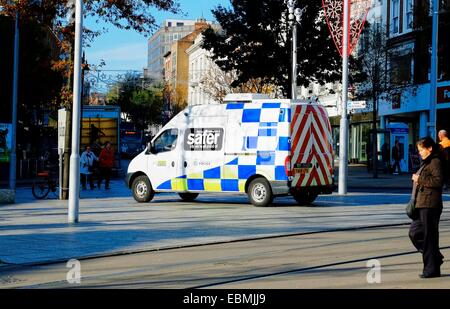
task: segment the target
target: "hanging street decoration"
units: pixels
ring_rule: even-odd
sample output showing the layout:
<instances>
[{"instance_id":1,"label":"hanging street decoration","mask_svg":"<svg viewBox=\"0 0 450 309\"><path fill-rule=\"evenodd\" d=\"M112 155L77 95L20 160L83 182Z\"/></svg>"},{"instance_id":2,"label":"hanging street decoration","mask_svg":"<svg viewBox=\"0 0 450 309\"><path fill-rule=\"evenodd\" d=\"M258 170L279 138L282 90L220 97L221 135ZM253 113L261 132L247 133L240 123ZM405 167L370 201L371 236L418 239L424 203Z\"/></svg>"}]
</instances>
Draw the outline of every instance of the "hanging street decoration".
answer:
<instances>
[{"instance_id":1,"label":"hanging street decoration","mask_svg":"<svg viewBox=\"0 0 450 309\"><path fill-rule=\"evenodd\" d=\"M335 44L341 56L343 56L343 30L344 0L322 0L322 4L328 26ZM357 42L366 20L367 14L371 6L371 0L349 0L349 25L348 42L347 56L350 55Z\"/></svg>"}]
</instances>

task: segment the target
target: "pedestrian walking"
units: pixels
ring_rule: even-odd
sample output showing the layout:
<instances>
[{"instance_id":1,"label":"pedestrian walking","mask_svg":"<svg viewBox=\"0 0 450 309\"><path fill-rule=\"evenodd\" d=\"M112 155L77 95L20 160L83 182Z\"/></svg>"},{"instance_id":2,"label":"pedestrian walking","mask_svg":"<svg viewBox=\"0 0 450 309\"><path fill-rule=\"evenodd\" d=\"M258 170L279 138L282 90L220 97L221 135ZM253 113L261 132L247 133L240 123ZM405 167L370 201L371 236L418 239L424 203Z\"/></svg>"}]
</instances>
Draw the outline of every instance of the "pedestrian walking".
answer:
<instances>
[{"instance_id":1,"label":"pedestrian walking","mask_svg":"<svg viewBox=\"0 0 450 309\"><path fill-rule=\"evenodd\" d=\"M444 187L446 190L450 190L450 141L448 133L446 130L440 130L438 133L439 142L442 154L445 159L444 172Z\"/></svg>"},{"instance_id":2,"label":"pedestrian walking","mask_svg":"<svg viewBox=\"0 0 450 309\"><path fill-rule=\"evenodd\" d=\"M110 189L110 179L114 162L114 152L111 147L111 143L110 142L106 142L105 146L102 150L99 157L99 161L100 173L98 181L98 188L101 189L101 184L103 179L105 179L105 189L108 190Z\"/></svg>"},{"instance_id":3,"label":"pedestrian walking","mask_svg":"<svg viewBox=\"0 0 450 309\"><path fill-rule=\"evenodd\" d=\"M439 147L430 136L417 141L417 147L422 160L421 167L417 173L412 175L412 179L416 188L416 202L415 206L418 213L418 218L411 223L409 234L411 241L418 251L422 253L423 265L423 271L420 278L429 278L440 277L440 268L444 258L439 249L439 222L443 207L442 197L443 173L442 159L439 153Z\"/></svg>"},{"instance_id":4,"label":"pedestrian walking","mask_svg":"<svg viewBox=\"0 0 450 309\"><path fill-rule=\"evenodd\" d=\"M401 159L400 152L400 148L398 140L396 140L395 143L394 147L392 149L392 159L394 160L393 171L394 174L397 174L396 172L397 166L398 168L398 174L402 174L401 173L400 161Z\"/></svg>"},{"instance_id":5,"label":"pedestrian walking","mask_svg":"<svg viewBox=\"0 0 450 309\"><path fill-rule=\"evenodd\" d=\"M84 190L86 190L86 181L88 181L90 186L91 190L95 188L92 176L93 172L93 167L94 161L98 161L98 159L95 155L91 150L91 148L89 145L85 147L85 151L82 154L80 158L80 169L82 188Z\"/></svg>"}]
</instances>

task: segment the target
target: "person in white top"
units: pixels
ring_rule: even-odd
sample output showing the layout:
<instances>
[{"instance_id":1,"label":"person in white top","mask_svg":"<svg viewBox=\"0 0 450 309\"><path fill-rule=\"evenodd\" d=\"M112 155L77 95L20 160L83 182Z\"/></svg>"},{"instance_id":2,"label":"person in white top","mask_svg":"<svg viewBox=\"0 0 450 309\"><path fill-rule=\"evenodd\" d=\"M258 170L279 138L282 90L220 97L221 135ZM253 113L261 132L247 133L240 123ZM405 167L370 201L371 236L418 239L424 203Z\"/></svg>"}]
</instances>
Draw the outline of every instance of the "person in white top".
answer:
<instances>
[{"instance_id":1,"label":"person in white top","mask_svg":"<svg viewBox=\"0 0 450 309\"><path fill-rule=\"evenodd\" d=\"M82 154L80 158L80 169L81 179L82 189L86 191L86 180L89 181L90 188L91 190L95 188L94 183L92 178L93 170L93 164L95 160L98 161L98 159L95 155L91 150L91 148L89 145L85 147L85 151Z\"/></svg>"}]
</instances>

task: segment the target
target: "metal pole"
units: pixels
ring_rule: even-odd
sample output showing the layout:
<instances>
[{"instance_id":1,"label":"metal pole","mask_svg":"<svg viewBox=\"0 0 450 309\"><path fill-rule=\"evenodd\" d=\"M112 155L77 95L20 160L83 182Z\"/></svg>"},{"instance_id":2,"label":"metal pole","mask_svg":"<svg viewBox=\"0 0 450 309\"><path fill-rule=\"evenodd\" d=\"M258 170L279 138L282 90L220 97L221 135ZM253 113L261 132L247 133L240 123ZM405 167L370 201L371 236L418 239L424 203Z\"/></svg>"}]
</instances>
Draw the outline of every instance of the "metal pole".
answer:
<instances>
[{"instance_id":1,"label":"metal pole","mask_svg":"<svg viewBox=\"0 0 450 309\"><path fill-rule=\"evenodd\" d=\"M12 117L11 142L10 165L10 170L9 183L11 191L15 191L16 185L16 142L17 120L18 98L18 88L19 66L19 10L16 11L15 26L14 51L13 76L13 82L12 105Z\"/></svg>"},{"instance_id":2,"label":"metal pole","mask_svg":"<svg viewBox=\"0 0 450 309\"><path fill-rule=\"evenodd\" d=\"M75 39L74 62L74 72L73 95L72 132L73 136L72 141L72 151L70 159L69 191L68 216L68 223L78 223L79 197L79 184L80 180L79 169L79 148L80 126L81 85L81 69L82 47L82 34L83 12L83 0L76 0L75 25Z\"/></svg>"},{"instance_id":3,"label":"metal pole","mask_svg":"<svg viewBox=\"0 0 450 309\"><path fill-rule=\"evenodd\" d=\"M342 55L343 60L342 69L342 102L340 125L340 134L339 157L339 174L338 193L341 195L347 194L347 185L348 163L348 124L347 111L348 89L348 60L349 18L349 0L344 0L343 40Z\"/></svg>"},{"instance_id":4,"label":"metal pole","mask_svg":"<svg viewBox=\"0 0 450 309\"><path fill-rule=\"evenodd\" d=\"M62 199L63 185L63 156L64 150L62 149L58 149L59 161L59 193L59 197L60 201Z\"/></svg>"},{"instance_id":5,"label":"metal pole","mask_svg":"<svg viewBox=\"0 0 450 309\"><path fill-rule=\"evenodd\" d=\"M297 95L297 25L295 21L293 22L292 39L292 84L291 89L292 87L291 94L291 99L295 100L297 98L296 93Z\"/></svg>"},{"instance_id":6,"label":"metal pole","mask_svg":"<svg viewBox=\"0 0 450 309\"><path fill-rule=\"evenodd\" d=\"M432 45L431 57L430 88L430 107L428 129L428 133L431 138L436 139L436 115L437 87L437 64L438 60L437 58L438 36L438 18L439 4L438 0L433 0L432 6L432 39L431 37Z\"/></svg>"}]
</instances>

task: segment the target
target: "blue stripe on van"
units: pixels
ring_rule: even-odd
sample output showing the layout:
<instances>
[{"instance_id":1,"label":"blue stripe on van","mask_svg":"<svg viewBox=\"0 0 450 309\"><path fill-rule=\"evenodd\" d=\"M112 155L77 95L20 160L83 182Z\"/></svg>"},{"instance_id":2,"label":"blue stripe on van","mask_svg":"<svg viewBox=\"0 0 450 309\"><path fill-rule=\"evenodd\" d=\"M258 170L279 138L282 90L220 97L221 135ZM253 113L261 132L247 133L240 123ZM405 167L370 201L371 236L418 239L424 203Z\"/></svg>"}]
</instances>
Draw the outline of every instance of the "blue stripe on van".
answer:
<instances>
[{"instance_id":1,"label":"blue stripe on van","mask_svg":"<svg viewBox=\"0 0 450 309\"><path fill-rule=\"evenodd\" d=\"M203 178L206 179L220 179L221 176L220 171L221 170L220 167L216 167L211 169L203 171Z\"/></svg>"},{"instance_id":2,"label":"blue stripe on van","mask_svg":"<svg viewBox=\"0 0 450 309\"><path fill-rule=\"evenodd\" d=\"M257 154L256 165L275 165L275 152L273 151L257 151Z\"/></svg>"},{"instance_id":3,"label":"blue stripe on van","mask_svg":"<svg viewBox=\"0 0 450 309\"><path fill-rule=\"evenodd\" d=\"M244 107L244 103L229 103L228 105L227 103L226 109L243 109Z\"/></svg>"},{"instance_id":4,"label":"blue stripe on van","mask_svg":"<svg viewBox=\"0 0 450 309\"><path fill-rule=\"evenodd\" d=\"M169 180L165 182L158 186L157 189L170 190L172 189L171 182L171 180Z\"/></svg>"},{"instance_id":5,"label":"blue stripe on van","mask_svg":"<svg viewBox=\"0 0 450 309\"><path fill-rule=\"evenodd\" d=\"M256 166L254 165L239 165L238 168L238 178L241 179L247 179L251 176L255 174L256 174Z\"/></svg>"},{"instance_id":6,"label":"blue stripe on van","mask_svg":"<svg viewBox=\"0 0 450 309\"><path fill-rule=\"evenodd\" d=\"M279 137L278 142L277 150L282 151L288 151L290 150L289 137Z\"/></svg>"},{"instance_id":7,"label":"blue stripe on van","mask_svg":"<svg viewBox=\"0 0 450 309\"><path fill-rule=\"evenodd\" d=\"M204 183L203 179L187 179L187 182L188 190L204 190Z\"/></svg>"},{"instance_id":8,"label":"blue stripe on van","mask_svg":"<svg viewBox=\"0 0 450 309\"><path fill-rule=\"evenodd\" d=\"M287 108L281 108L280 111L279 118L279 122L290 122L291 120L291 109Z\"/></svg>"},{"instance_id":9,"label":"blue stripe on van","mask_svg":"<svg viewBox=\"0 0 450 309\"><path fill-rule=\"evenodd\" d=\"M222 191L230 191L232 192L239 191L239 182L238 180L224 179L222 180L221 181L221 187Z\"/></svg>"},{"instance_id":10,"label":"blue stripe on van","mask_svg":"<svg viewBox=\"0 0 450 309\"><path fill-rule=\"evenodd\" d=\"M281 104L282 103L263 103L262 107L263 109L266 108L280 108Z\"/></svg>"},{"instance_id":11,"label":"blue stripe on van","mask_svg":"<svg viewBox=\"0 0 450 309\"><path fill-rule=\"evenodd\" d=\"M255 149L257 148L258 138L259 137L249 136L245 138L247 139L246 143L246 148L249 149Z\"/></svg>"},{"instance_id":12,"label":"blue stripe on van","mask_svg":"<svg viewBox=\"0 0 450 309\"><path fill-rule=\"evenodd\" d=\"M243 112L242 118L242 122L246 123L251 122L258 122L260 121L261 109L244 109Z\"/></svg>"},{"instance_id":13,"label":"blue stripe on van","mask_svg":"<svg viewBox=\"0 0 450 309\"><path fill-rule=\"evenodd\" d=\"M275 180L288 180L288 178L285 171L285 167L283 166L276 166L275 169Z\"/></svg>"},{"instance_id":14,"label":"blue stripe on van","mask_svg":"<svg viewBox=\"0 0 450 309\"><path fill-rule=\"evenodd\" d=\"M235 158L235 159L226 164L227 165L238 165L238 158Z\"/></svg>"},{"instance_id":15,"label":"blue stripe on van","mask_svg":"<svg viewBox=\"0 0 450 309\"><path fill-rule=\"evenodd\" d=\"M276 122L260 122L259 126L262 127L277 127L278 123Z\"/></svg>"},{"instance_id":16,"label":"blue stripe on van","mask_svg":"<svg viewBox=\"0 0 450 309\"><path fill-rule=\"evenodd\" d=\"M258 132L258 136L276 136L277 134L277 129L275 128L259 128Z\"/></svg>"}]
</instances>

